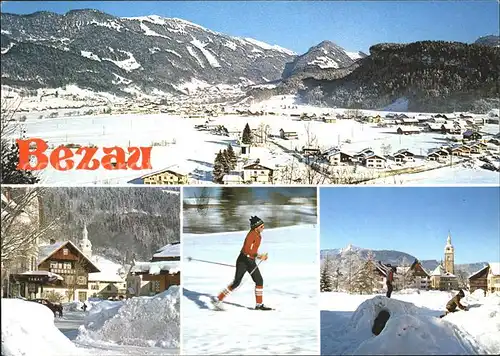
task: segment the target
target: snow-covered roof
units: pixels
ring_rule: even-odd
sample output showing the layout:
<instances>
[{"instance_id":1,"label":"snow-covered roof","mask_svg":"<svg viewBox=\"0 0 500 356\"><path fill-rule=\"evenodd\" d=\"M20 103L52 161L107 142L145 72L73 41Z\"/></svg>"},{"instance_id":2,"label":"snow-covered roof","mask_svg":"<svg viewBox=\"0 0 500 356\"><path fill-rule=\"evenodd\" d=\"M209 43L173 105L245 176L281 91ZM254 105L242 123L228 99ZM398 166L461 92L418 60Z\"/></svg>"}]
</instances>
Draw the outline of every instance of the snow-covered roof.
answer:
<instances>
[{"instance_id":1,"label":"snow-covered roof","mask_svg":"<svg viewBox=\"0 0 500 356\"><path fill-rule=\"evenodd\" d=\"M487 265L483 267L479 270L471 274L468 278L472 278L474 277L486 269L490 267Z\"/></svg>"},{"instance_id":2,"label":"snow-covered roof","mask_svg":"<svg viewBox=\"0 0 500 356\"><path fill-rule=\"evenodd\" d=\"M59 280L63 280L65 279L61 276L55 273L43 270L39 270L35 271L29 271L21 273L21 275L36 276L46 276L50 278L48 279Z\"/></svg>"},{"instance_id":3,"label":"snow-covered roof","mask_svg":"<svg viewBox=\"0 0 500 356\"><path fill-rule=\"evenodd\" d=\"M180 242L176 242L174 243L168 244L159 249L153 256L153 258L172 257L180 257Z\"/></svg>"},{"instance_id":4,"label":"snow-covered roof","mask_svg":"<svg viewBox=\"0 0 500 356\"><path fill-rule=\"evenodd\" d=\"M175 274L180 272L180 261L157 261L155 262L136 262L134 266L131 269L130 273L148 273L151 275L157 275L161 273L159 272L165 271L171 274Z\"/></svg>"},{"instance_id":5,"label":"snow-covered roof","mask_svg":"<svg viewBox=\"0 0 500 356\"><path fill-rule=\"evenodd\" d=\"M38 267L42 263L54 253L65 245L69 244L77 251L86 259L88 264L96 270L96 272L100 272L100 270L91 259L87 256L74 244L70 241L66 241L62 242L57 242L53 244L39 246L38 260L37 263Z\"/></svg>"},{"instance_id":6,"label":"snow-covered roof","mask_svg":"<svg viewBox=\"0 0 500 356\"><path fill-rule=\"evenodd\" d=\"M500 262L491 262L490 264L489 262L490 272L491 274L496 275L500 275Z\"/></svg>"},{"instance_id":7,"label":"snow-covered roof","mask_svg":"<svg viewBox=\"0 0 500 356\"><path fill-rule=\"evenodd\" d=\"M101 256L97 255L93 255L91 259L98 268L99 268L100 272L92 273L88 273L88 278L89 282L124 282L125 278L120 275L120 273L124 268L119 264L111 261Z\"/></svg>"},{"instance_id":8,"label":"snow-covered roof","mask_svg":"<svg viewBox=\"0 0 500 356\"><path fill-rule=\"evenodd\" d=\"M450 273L445 271L443 267L440 265L439 264L431 274L431 276L449 277L454 277L456 276Z\"/></svg>"},{"instance_id":9,"label":"snow-covered roof","mask_svg":"<svg viewBox=\"0 0 500 356\"><path fill-rule=\"evenodd\" d=\"M65 244L67 242L56 242L56 243L48 245L43 245L39 246L38 260L38 264L42 263L44 261L55 252Z\"/></svg>"},{"instance_id":10,"label":"snow-covered roof","mask_svg":"<svg viewBox=\"0 0 500 356\"><path fill-rule=\"evenodd\" d=\"M438 265L433 271L431 274L431 276L441 276L443 273L443 269L441 265Z\"/></svg>"}]
</instances>

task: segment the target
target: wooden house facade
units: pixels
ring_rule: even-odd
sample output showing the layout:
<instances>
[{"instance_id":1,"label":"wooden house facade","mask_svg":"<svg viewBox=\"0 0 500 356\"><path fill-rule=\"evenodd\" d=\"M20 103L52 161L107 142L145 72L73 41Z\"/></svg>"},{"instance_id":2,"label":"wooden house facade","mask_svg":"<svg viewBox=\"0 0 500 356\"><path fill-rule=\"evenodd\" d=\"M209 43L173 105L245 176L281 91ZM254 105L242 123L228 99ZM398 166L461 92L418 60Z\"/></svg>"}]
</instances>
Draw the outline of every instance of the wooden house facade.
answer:
<instances>
[{"instance_id":1,"label":"wooden house facade","mask_svg":"<svg viewBox=\"0 0 500 356\"><path fill-rule=\"evenodd\" d=\"M64 279L57 285L51 285L50 288L45 288L45 292L53 291L62 295L67 302L75 300L85 301L89 296L89 273L95 273L100 272L99 268L77 247L70 241L60 242L56 242L52 240L50 245L40 246L39 259L37 265L38 271L46 271L60 276Z\"/></svg>"},{"instance_id":2,"label":"wooden house facade","mask_svg":"<svg viewBox=\"0 0 500 356\"><path fill-rule=\"evenodd\" d=\"M473 274L468 278L470 291L472 293L476 290L481 289L485 291L486 293L488 287L487 283L487 279L489 272L489 265L485 266L481 269Z\"/></svg>"}]
</instances>

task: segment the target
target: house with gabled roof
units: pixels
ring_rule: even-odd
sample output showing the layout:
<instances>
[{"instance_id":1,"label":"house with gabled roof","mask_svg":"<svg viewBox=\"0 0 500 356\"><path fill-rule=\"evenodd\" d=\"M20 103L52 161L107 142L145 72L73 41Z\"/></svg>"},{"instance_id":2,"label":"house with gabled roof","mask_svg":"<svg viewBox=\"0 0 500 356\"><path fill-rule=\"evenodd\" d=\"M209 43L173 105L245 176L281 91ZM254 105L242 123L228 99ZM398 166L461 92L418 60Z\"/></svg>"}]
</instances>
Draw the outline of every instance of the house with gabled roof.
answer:
<instances>
[{"instance_id":1,"label":"house with gabled roof","mask_svg":"<svg viewBox=\"0 0 500 356\"><path fill-rule=\"evenodd\" d=\"M149 173L144 175L140 177L140 181L144 184L155 185L157 184L162 185L180 185L188 183L188 174L177 167L170 167L164 169Z\"/></svg>"},{"instance_id":2,"label":"house with gabled roof","mask_svg":"<svg viewBox=\"0 0 500 356\"><path fill-rule=\"evenodd\" d=\"M468 277L469 283L470 292L472 293L476 290L480 289L484 291L486 293L488 290L488 283L487 283L489 271L489 265L486 265L479 270L473 273Z\"/></svg>"},{"instance_id":3,"label":"house with gabled roof","mask_svg":"<svg viewBox=\"0 0 500 356\"><path fill-rule=\"evenodd\" d=\"M500 292L500 262L491 262L488 264L489 268L489 269L487 277L487 288L489 293L493 293Z\"/></svg>"},{"instance_id":4,"label":"house with gabled roof","mask_svg":"<svg viewBox=\"0 0 500 356\"><path fill-rule=\"evenodd\" d=\"M400 149L392 155L393 158L395 162L401 162L399 163L408 162L414 162L414 160L415 154L411 152L407 149Z\"/></svg>"},{"instance_id":5,"label":"house with gabled roof","mask_svg":"<svg viewBox=\"0 0 500 356\"><path fill-rule=\"evenodd\" d=\"M243 182L248 183L272 184L273 180L273 176L274 170L260 163L254 162L243 167Z\"/></svg>"},{"instance_id":6,"label":"house with gabled roof","mask_svg":"<svg viewBox=\"0 0 500 356\"><path fill-rule=\"evenodd\" d=\"M458 290L458 279L455 275L450 272L446 271L442 265L438 265L431 274L430 280L431 282L431 288L439 290Z\"/></svg>"},{"instance_id":7,"label":"house with gabled roof","mask_svg":"<svg viewBox=\"0 0 500 356\"><path fill-rule=\"evenodd\" d=\"M386 158L381 155L373 154L371 154L366 156L364 161L367 168L374 168L381 169L386 167Z\"/></svg>"},{"instance_id":8,"label":"house with gabled roof","mask_svg":"<svg viewBox=\"0 0 500 356\"><path fill-rule=\"evenodd\" d=\"M100 272L100 269L96 266L95 262L71 241L59 241L51 240L49 245L43 245L39 247L39 251L37 263L37 271L43 271L53 273L63 278L57 285L52 285L47 287L43 291L43 284L40 291L36 290L36 286L28 286L28 289L36 294L39 292L42 297L44 293L55 292L63 296L66 301L71 301L76 300L85 301L89 296L89 274Z\"/></svg>"},{"instance_id":9,"label":"house with gabled roof","mask_svg":"<svg viewBox=\"0 0 500 356\"><path fill-rule=\"evenodd\" d=\"M163 292L173 285L180 285L180 262L180 242L176 242L165 245L154 253L150 261L142 262L133 260L127 276L127 297L138 296L151 296Z\"/></svg>"}]
</instances>

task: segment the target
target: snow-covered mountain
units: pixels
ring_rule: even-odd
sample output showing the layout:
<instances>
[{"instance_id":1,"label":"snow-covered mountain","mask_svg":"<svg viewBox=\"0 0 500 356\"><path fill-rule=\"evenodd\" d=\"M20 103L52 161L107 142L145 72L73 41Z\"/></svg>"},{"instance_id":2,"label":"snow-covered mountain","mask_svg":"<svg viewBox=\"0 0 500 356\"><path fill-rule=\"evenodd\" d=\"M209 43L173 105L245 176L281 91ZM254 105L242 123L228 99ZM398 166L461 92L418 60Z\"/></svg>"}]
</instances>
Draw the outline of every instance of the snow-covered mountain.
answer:
<instances>
[{"instance_id":1,"label":"snow-covered mountain","mask_svg":"<svg viewBox=\"0 0 500 356\"><path fill-rule=\"evenodd\" d=\"M484 36L477 39L474 43L477 44L494 47L500 47L500 36L496 35L487 35L489 36Z\"/></svg>"},{"instance_id":2,"label":"snow-covered mountain","mask_svg":"<svg viewBox=\"0 0 500 356\"><path fill-rule=\"evenodd\" d=\"M350 244L342 249L324 249L320 251L320 257L322 262L328 255L334 266L339 266L341 271L349 265L356 266L367 260L369 253L373 253L374 259L376 261L380 261L386 264L389 263L396 266L413 263L417 257L404 252L393 250L372 250L354 246ZM487 264L486 262L476 262L478 263L456 264L456 269L464 271L468 275L477 271ZM437 260L419 260L425 270L429 272L433 271L438 265L441 262Z\"/></svg>"},{"instance_id":3,"label":"snow-covered mountain","mask_svg":"<svg viewBox=\"0 0 500 356\"><path fill-rule=\"evenodd\" d=\"M244 84L263 83L280 78L284 65L294 59L295 53L284 48L248 38L235 37L212 31L196 24L181 19L156 16L120 18L95 10L71 10L63 15L47 12L38 12L27 15L1 13L1 36L2 84L33 89L44 87L61 87L72 84L96 91L103 91L124 94L139 90L143 92L162 91L173 92L194 81L209 84Z\"/></svg>"},{"instance_id":4,"label":"snow-covered mountain","mask_svg":"<svg viewBox=\"0 0 500 356\"><path fill-rule=\"evenodd\" d=\"M286 64L286 65L281 78L285 79L295 75L299 75L303 76L312 73L318 72L325 69L339 69L348 67L352 65L354 61L363 57L358 53L346 52L344 49L330 41L323 41L317 45L312 47L305 53L297 57L291 62Z\"/></svg>"}]
</instances>

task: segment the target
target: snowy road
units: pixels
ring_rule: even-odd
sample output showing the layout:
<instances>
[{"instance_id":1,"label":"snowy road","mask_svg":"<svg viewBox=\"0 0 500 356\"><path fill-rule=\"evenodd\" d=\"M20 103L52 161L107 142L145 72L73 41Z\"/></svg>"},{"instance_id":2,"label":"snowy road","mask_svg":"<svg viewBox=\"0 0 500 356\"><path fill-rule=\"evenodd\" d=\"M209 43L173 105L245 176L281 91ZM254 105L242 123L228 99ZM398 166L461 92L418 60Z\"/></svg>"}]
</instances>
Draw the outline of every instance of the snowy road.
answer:
<instances>
[{"instance_id":1,"label":"snowy road","mask_svg":"<svg viewBox=\"0 0 500 356\"><path fill-rule=\"evenodd\" d=\"M125 345L120 345L109 343L84 343L76 341L78 334L78 329L84 322L85 312L76 311L72 312L66 312L62 318L55 318L55 326L80 349L86 354L91 355L115 356L142 355L175 355L179 354L179 349L168 349L153 347L144 347Z\"/></svg>"}]
</instances>

